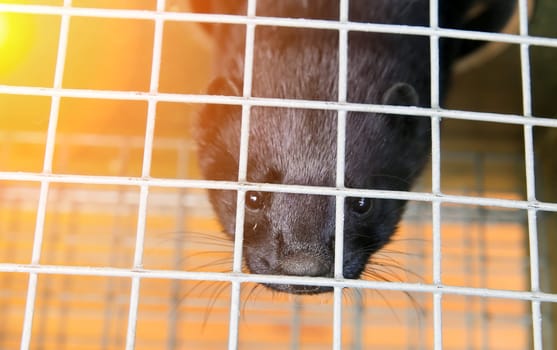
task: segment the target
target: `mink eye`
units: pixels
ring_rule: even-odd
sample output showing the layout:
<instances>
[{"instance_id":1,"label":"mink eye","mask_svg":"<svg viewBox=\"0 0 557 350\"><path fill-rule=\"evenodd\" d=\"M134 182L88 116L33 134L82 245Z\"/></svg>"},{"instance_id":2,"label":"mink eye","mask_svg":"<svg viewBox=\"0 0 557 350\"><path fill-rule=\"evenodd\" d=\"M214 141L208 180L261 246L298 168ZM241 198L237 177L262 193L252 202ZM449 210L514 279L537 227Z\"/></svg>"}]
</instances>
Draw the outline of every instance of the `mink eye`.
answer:
<instances>
[{"instance_id":1,"label":"mink eye","mask_svg":"<svg viewBox=\"0 0 557 350\"><path fill-rule=\"evenodd\" d=\"M247 191L246 194L245 203L246 207L252 210L258 210L264 207L267 199L268 198L268 194L258 191Z\"/></svg>"},{"instance_id":2,"label":"mink eye","mask_svg":"<svg viewBox=\"0 0 557 350\"><path fill-rule=\"evenodd\" d=\"M370 198L361 197L359 198L351 198L350 202L349 203L349 208L354 212L358 214L363 214L369 211L372 207L372 199Z\"/></svg>"}]
</instances>

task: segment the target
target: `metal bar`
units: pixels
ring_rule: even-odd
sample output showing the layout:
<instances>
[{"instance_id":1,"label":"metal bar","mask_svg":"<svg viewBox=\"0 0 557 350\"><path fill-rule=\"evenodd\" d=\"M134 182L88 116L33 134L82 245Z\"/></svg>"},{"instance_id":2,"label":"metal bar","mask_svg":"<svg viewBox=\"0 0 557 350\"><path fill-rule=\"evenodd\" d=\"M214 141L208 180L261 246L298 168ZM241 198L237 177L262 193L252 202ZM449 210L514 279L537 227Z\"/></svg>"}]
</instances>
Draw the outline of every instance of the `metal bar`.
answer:
<instances>
[{"instance_id":1,"label":"metal bar","mask_svg":"<svg viewBox=\"0 0 557 350\"><path fill-rule=\"evenodd\" d=\"M45 179L41 182L34 236L31 264L39 264L40 260L44 230L49 188L50 182ZM38 275L35 273L29 273L29 279L20 348L22 350L29 349L31 340L32 329L37 287ZM52 96L43 163L43 173L47 174L52 172L52 163L55 145L55 140L60 104L60 97L56 96ZM61 22L57 54L53 86L56 90L62 88L64 70L69 32L70 17L66 15L61 17ZM65 0L63 6L66 7L71 7L71 0Z\"/></svg>"},{"instance_id":2,"label":"metal bar","mask_svg":"<svg viewBox=\"0 0 557 350\"><path fill-rule=\"evenodd\" d=\"M0 272L50 274L92 276L119 277L136 277L156 279L198 280L233 282L233 281L245 283L249 282L275 284L285 284L308 285L368 289L405 291L423 293L435 293L493 298L524 300L557 303L557 293L552 293L525 291L518 291L454 286L419 283L389 282L345 279L341 280L328 278L318 277L288 276L235 273L201 272L185 271L138 269L131 269L54 265L18 264L0 263Z\"/></svg>"},{"instance_id":3,"label":"metal bar","mask_svg":"<svg viewBox=\"0 0 557 350\"><path fill-rule=\"evenodd\" d=\"M409 106L393 106L374 104L344 103L325 101L255 97L246 98L242 97L194 94L178 94L162 93L152 94L148 92L74 89L21 86L0 85L0 94L7 94L41 96L58 96L63 97L139 101L147 101L151 99L162 102L239 105L308 109L335 110L342 110L367 113L380 113L416 117L428 117L437 116L452 119L482 121L509 124L551 127L557 127L557 119L538 117L534 118L525 118L521 115L453 110L439 108L437 109Z\"/></svg>"},{"instance_id":4,"label":"metal bar","mask_svg":"<svg viewBox=\"0 0 557 350\"><path fill-rule=\"evenodd\" d=\"M553 47L557 47L557 39L545 37L528 36L499 33L493 33L440 28L434 29L430 27L369 23L351 22L341 23L337 21L271 17L255 17L236 15L157 11L118 9L82 8L65 8L57 6L7 4L0 4L0 12L22 13L44 15L52 15L81 17L118 18L124 19L178 21L206 23L214 23L275 26L337 30L343 28L349 31L358 31L428 36L437 35L441 37L498 42L517 44L525 43L531 45Z\"/></svg>"}]
</instances>

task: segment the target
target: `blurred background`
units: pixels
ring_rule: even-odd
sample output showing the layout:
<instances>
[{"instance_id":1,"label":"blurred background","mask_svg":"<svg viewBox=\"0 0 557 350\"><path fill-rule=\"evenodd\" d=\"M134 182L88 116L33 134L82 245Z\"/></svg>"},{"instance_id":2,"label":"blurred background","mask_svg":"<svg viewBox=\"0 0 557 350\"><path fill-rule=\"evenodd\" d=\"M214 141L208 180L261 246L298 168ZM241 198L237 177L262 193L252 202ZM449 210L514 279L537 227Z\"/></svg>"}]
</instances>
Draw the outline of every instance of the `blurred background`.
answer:
<instances>
[{"instance_id":1,"label":"blurred background","mask_svg":"<svg viewBox=\"0 0 557 350\"><path fill-rule=\"evenodd\" d=\"M131 267L133 263L139 194L138 187L76 184L51 184L40 263L53 265ZM449 285L510 290L530 290L527 212L502 208L445 204L442 208L442 282ZM125 343L131 280L122 278L52 275L40 275L32 333L31 349L122 349ZM86 98L61 98L53 166L53 173L133 177L141 176L147 109L147 102ZM124 91L149 91L155 23L150 20L72 17L62 87L69 89ZM222 349L227 346L230 288L227 283L142 279L137 330L136 349ZM526 200L523 127L516 125L444 119L442 133L442 187L443 193ZM148 203L144 268L230 272L233 246L222 233L202 190L151 188ZM249 283L242 288L242 313L239 337L240 349L330 349L332 340L332 295L301 297L273 293ZM433 341L431 294L346 290L343 302L343 341L345 349L431 349ZM528 349L531 342L531 305L524 301L447 295L443 297L443 340L445 349ZM0 10L0 86L52 87L60 27L60 16L9 12ZM446 107L463 110L523 114L519 46L509 45L501 54L457 73ZM42 172L51 97L0 93L0 171ZM213 42L199 24L168 21L164 27L159 93L203 94L211 75ZM374 258L372 279L432 283L430 203L411 203L394 241ZM199 105L159 102L157 109L151 176L161 178L199 178L191 132ZM40 183L0 180L0 263L30 263ZM0 349L18 349L21 337L28 275L0 272ZM553 118L557 113L554 97L557 90L556 48L530 47L533 115ZM557 202L555 146L557 134L553 128L535 128L537 199L550 202ZM544 292L556 293L556 217L555 213L538 213L542 286ZM538 0L529 34L557 38L557 6L549 0ZM155 0L73 0L73 7L145 10L155 10ZM556 305L543 305L545 349L557 349L551 335ZM0 4L62 6L62 1L13 1L0 1ZM189 11L188 1L167 1L167 11ZM430 174L426 173L416 190L430 191Z\"/></svg>"}]
</instances>

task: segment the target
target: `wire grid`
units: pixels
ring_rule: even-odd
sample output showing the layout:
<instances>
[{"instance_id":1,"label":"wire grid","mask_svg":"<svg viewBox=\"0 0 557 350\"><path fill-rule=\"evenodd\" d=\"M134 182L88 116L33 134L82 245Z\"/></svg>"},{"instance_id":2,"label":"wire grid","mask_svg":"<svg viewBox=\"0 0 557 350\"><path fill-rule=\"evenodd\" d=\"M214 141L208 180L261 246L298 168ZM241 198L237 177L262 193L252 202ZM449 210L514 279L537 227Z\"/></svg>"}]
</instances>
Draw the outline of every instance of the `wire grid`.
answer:
<instances>
[{"instance_id":1,"label":"wire grid","mask_svg":"<svg viewBox=\"0 0 557 350\"><path fill-rule=\"evenodd\" d=\"M237 349L240 308L240 288L242 284L254 282L325 285L335 287L333 349L340 349L342 344L341 289L349 287L354 288L419 292L432 294L434 349L442 349L442 300L447 295L504 298L532 302L532 329L535 349L542 349L540 302L557 302L557 295L541 292L539 287L536 213L540 210L557 212L557 204L535 199L532 126L557 127L557 121L549 118L532 118L528 50L530 45L557 47L557 39L528 36L526 0L519 0L520 20L520 35L467 32L437 28L437 1L431 1L431 27L421 27L352 23L346 20L347 1L341 1L341 20L337 22L255 17L256 0L249 0L247 16L217 15L165 12L165 1L158 1L154 11L93 9L74 8L70 0L65 0L63 6L44 6L0 4L0 12L9 12L61 16L61 23L54 82L52 88L0 85L0 93L51 97L51 104L43 167L41 172L0 172L0 180L36 182L40 183L32 256L29 264L2 263L0 269L4 272L21 272L29 274L23 329L20 349L29 349L39 274L78 275L132 278L125 348L134 349L140 287L143 281L153 278L180 280L222 281L232 283L228 336L230 349ZM244 193L251 190L262 190L337 196L337 203L343 203L344 196L366 196L378 198L395 198L431 203L433 239L432 246L433 284L353 280L343 280L339 274L342 269L342 259L335 259L335 279L243 274L241 269L243 206ZM252 106L266 106L338 110L341 127L347 111L380 112L432 117L432 192L408 192L343 189L344 167L340 163L337 168L338 187L333 188L247 183L245 179L249 111ZM268 25L339 29L341 51L339 66L341 72L346 71L346 33L355 30L430 36L431 40L432 108L396 107L347 103L345 74L340 74L338 102L301 101L251 97L250 88L254 29L256 25ZM153 187L187 189L229 189L238 191L238 208L233 273L151 270L143 269L143 255L148 199ZM133 268L66 266L40 264L48 200L53 184L113 185L139 188ZM531 287L529 291L516 291L444 285L441 271L441 206L445 204L475 205L527 210L528 217ZM60 103L63 97L112 99L148 102L148 109L141 176L135 177L73 175L58 174L51 171ZM157 178L151 177L151 166L156 107L159 102L236 104L242 106L243 113L240 173L238 182L226 182ZM441 118L450 118L516 124L524 126L527 196L526 200L490 198L474 196L444 194L441 190L440 158L441 154L439 124ZM149 92L68 89L62 86L70 20L74 17L90 17L144 19L155 21L155 30ZM158 88L163 24L168 21L237 23L247 25L246 55L243 98L234 97L159 93ZM520 44L521 49L524 115L512 115L444 110L439 107L438 66L438 41L442 36L481 40L489 40ZM339 132L338 145L344 145L344 134ZM342 219L342 210L337 210L337 219ZM345 153L339 148L338 155Z\"/></svg>"},{"instance_id":2,"label":"wire grid","mask_svg":"<svg viewBox=\"0 0 557 350\"><path fill-rule=\"evenodd\" d=\"M61 184L49 190L49 211L43 247L42 264L49 266L61 265L82 266L110 266L124 269L133 261L136 213L139 203L139 192L128 186L117 188L71 186ZM39 303L33 335L34 343L47 347L62 348L63 341L51 335L43 320L61 324L56 327L72 346L96 342L94 333L73 328L67 329L63 324L75 319L93 325L100 322L96 317L101 317L103 329L114 323L115 334L106 329L95 336L109 344L124 338L125 325L130 284L121 278L99 279L76 279L66 275L38 281L44 285L38 290ZM186 348L222 348L222 333L214 330L220 324L227 325L229 316L227 292L215 299L212 310L207 306L215 289L193 283L185 294L182 282L174 280L170 286L157 280L145 279L142 283L138 314L140 319L137 349L159 347L166 343L169 350L177 347L171 344L187 344ZM444 209L444 236L447 247L476 246L480 249L482 244L501 247L500 252L478 253L494 263L484 265L484 274L475 263L452 263L445 266L452 283L476 287L472 281L459 276L481 275L488 279L516 280L513 274L521 269L521 255L505 256L505 252L521 250L521 226L525 218L513 211L505 212L456 207ZM202 200L204 193L180 193L167 188L150 190L147 229L151 234L151 241L146 240L146 266L155 270L192 271L192 266L180 264L180 257L188 256L188 251L200 252L214 250L209 241L201 246L187 240L177 242L163 234L162 240L152 236L156 221L165 222L164 227L175 227L181 233L183 216L207 215L209 204ZM242 308L249 328L240 329L242 349L258 349L262 343L245 336L246 331L253 333L253 323L263 328L276 323L298 330L300 334L280 334L281 340L268 341L265 346L282 349L288 346L285 340L307 348L321 349L328 339L308 339L308 327L317 328L323 336L332 322L329 306L319 297L292 303L293 310L283 310L287 302L257 293L256 301L244 300ZM370 342L361 335L376 332L394 332L404 324L418 336L428 327L428 293L413 295L425 307L422 321L417 317L419 313L410 306L404 296L384 292L389 304L366 295L352 295L352 302L343 307L344 347L357 349ZM502 324L517 330L522 329L516 349L523 349L525 334L523 325L527 320L519 304L486 302L482 312L478 298L467 297L466 304L477 312L468 315L470 334L477 336L473 326L480 322ZM406 215L407 228L403 227L401 236L410 240L431 236L428 203L414 204ZM38 199L38 190L14 187L3 193L2 202L5 208L16 208L26 202L30 209ZM483 160L463 155L450 155L457 164L476 164L479 171L487 164L500 163L513 169L517 162L517 158L490 156ZM418 256L403 266L420 266L421 270L413 269L418 275L427 276L431 255L427 242L407 249ZM456 330L463 327L458 306L462 301L449 298L445 305L446 328ZM504 243L488 227L496 223L514 226L514 238ZM208 316L206 335L214 337L215 345L192 336ZM158 329L178 329L157 337L161 341L150 340L145 324ZM116 142L101 138L98 147L114 144L118 149L127 144L141 145L138 139ZM443 252L449 261L470 261L470 257L459 258L459 250L450 249ZM511 285L507 283L477 284L489 287L521 288L525 280ZM489 327L482 327L486 344L491 344L497 337ZM486 316L502 307L506 310L503 317ZM481 237L478 226L485 227L484 237L495 237L493 243ZM85 225L87 216L93 216L97 226ZM380 343L384 349L397 348L393 342ZM79 139L61 137L61 141L79 144ZM164 143L169 147L177 147L181 144L177 141ZM57 310L67 310L68 316L57 316ZM91 302L101 310L88 311ZM26 259L8 255L8 259L15 261ZM72 307L84 315L72 316ZM8 221L17 223L19 219L8 216ZM22 135L21 139L29 140L34 135ZM61 305L47 307L57 299ZM179 316L173 312L167 313L166 309L177 310ZM8 300L14 300L20 287ZM85 299L84 303L73 305L79 299ZM186 150L188 146L182 145L179 149ZM173 288L183 291L174 294ZM507 228L506 237L512 236ZM393 320L393 312L399 320Z\"/></svg>"}]
</instances>

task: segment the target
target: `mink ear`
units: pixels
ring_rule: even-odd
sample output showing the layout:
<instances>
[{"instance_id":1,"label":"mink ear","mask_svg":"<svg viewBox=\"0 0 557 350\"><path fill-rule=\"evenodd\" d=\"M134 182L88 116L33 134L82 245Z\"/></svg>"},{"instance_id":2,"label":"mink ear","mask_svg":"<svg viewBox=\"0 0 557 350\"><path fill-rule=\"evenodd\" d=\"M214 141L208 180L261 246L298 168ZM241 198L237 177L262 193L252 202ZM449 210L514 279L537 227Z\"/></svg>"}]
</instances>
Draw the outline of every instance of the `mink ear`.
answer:
<instances>
[{"instance_id":1,"label":"mink ear","mask_svg":"<svg viewBox=\"0 0 557 350\"><path fill-rule=\"evenodd\" d=\"M229 125L235 125L232 121L237 118L241 118L241 106L221 104L206 104L200 109L197 121L197 138L202 145L208 145L213 143L218 131L226 123L231 123ZM230 77L225 77L219 76L210 83L207 89L207 95L240 96L241 86L237 79Z\"/></svg>"},{"instance_id":2,"label":"mink ear","mask_svg":"<svg viewBox=\"0 0 557 350\"><path fill-rule=\"evenodd\" d=\"M234 78L226 77L219 76L212 81L209 85L207 89L207 94L212 95L240 96L241 96L241 82Z\"/></svg>"},{"instance_id":3,"label":"mink ear","mask_svg":"<svg viewBox=\"0 0 557 350\"><path fill-rule=\"evenodd\" d=\"M195 12L214 14L241 14L242 10L245 6L245 0L240 1L238 0L190 0L189 2L192 9Z\"/></svg>"},{"instance_id":4,"label":"mink ear","mask_svg":"<svg viewBox=\"0 0 557 350\"><path fill-rule=\"evenodd\" d=\"M390 87L385 93L382 100L382 104L388 105L409 106L417 106L419 102L419 98L417 93L415 89L410 85L406 83L399 82Z\"/></svg>"},{"instance_id":5,"label":"mink ear","mask_svg":"<svg viewBox=\"0 0 557 350\"><path fill-rule=\"evenodd\" d=\"M243 10L245 7L245 0L190 0L189 3L192 11L197 13L220 14L229 14L242 15L244 11ZM219 25L216 23L200 23L202 28L208 32L209 34L214 33L215 27Z\"/></svg>"},{"instance_id":6,"label":"mink ear","mask_svg":"<svg viewBox=\"0 0 557 350\"><path fill-rule=\"evenodd\" d=\"M397 131L407 138L419 137L421 139L428 138L428 135L430 122L428 118L397 115L388 115L386 117L387 123L392 129ZM417 106L419 103L419 97L415 89L410 84L398 82L392 86L384 93L382 103L387 105L402 106Z\"/></svg>"}]
</instances>

